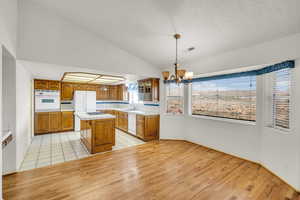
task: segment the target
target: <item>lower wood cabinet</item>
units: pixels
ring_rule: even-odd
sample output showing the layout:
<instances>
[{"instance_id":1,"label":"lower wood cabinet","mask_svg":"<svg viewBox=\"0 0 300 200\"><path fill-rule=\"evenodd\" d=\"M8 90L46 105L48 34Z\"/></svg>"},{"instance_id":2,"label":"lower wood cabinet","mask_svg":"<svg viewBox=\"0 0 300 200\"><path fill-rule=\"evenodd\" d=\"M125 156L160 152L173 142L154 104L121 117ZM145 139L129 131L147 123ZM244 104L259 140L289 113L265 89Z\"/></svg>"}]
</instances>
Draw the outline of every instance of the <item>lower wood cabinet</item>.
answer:
<instances>
[{"instance_id":1,"label":"lower wood cabinet","mask_svg":"<svg viewBox=\"0 0 300 200\"><path fill-rule=\"evenodd\" d=\"M49 131L52 132L57 132L61 131L61 112L49 112Z\"/></svg>"},{"instance_id":2,"label":"lower wood cabinet","mask_svg":"<svg viewBox=\"0 0 300 200\"><path fill-rule=\"evenodd\" d=\"M74 112L72 111L63 111L65 112L61 112L61 127L62 125L61 130L64 131L70 131L74 130Z\"/></svg>"},{"instance_id":3,"label":"lower wood cabinet","mask_svg":"<svg viewBox=\"0 0 300 200\"><path fill-rule=\"evenodd\" d=\"M160 118L159 120L159 115L152 115L148 116L140 115L136 115L136 133L137 137L141 138L141 139L146 141L158 139L159 137L159 124Z\"/></svg>"},{"instance_id":4,"label":"lower wood cabinet","mask_svg":"<svg viewBox=\"0 0 300 200\"><path fill-rule=\"evenodd\" d=\"M49 128L50 123L49 122L49 112L39 112L35 113L34 128L35 126L35 134L39 134L48 133L50 131Z\"/></svg>"},{"instance_id":5,"label":"lower wood cabinet","mask_svg":"<svg viewBox=\"0 0 300 200\"><path fill-rule=\"evenodd\" d=\"M81 140L85 146L86 146L90 153L96 153L110 150L113 148L111 147L115 145L115 120L116 119L112 118L110 119L88 120L81 120L81 129L80 133L81 137Z\"/></svg>"},{"instance_id":6,"label":"lower wood cabinet","mask_svg":"<svg viewBox=\"0 0 300 200\"><path fill-rule=\"evenodd\" d=\"M128 113L120 111L117 111L117 128L118 128L126 132L128 131Z\"/></svg>"},{"instance_id":7,"label":"lower wood cabinet","mask_svg":"<svg viewBox=\"0 0 300 200\"><path fill-rule=\"evenodd\" d=\"M67 112L39 112L35 113L34 125L35 129L34 133L37 135L40 134L50 133L64 131L69 131L74 130L74 119L72 110Z\"/></svg>"}]
</instances>

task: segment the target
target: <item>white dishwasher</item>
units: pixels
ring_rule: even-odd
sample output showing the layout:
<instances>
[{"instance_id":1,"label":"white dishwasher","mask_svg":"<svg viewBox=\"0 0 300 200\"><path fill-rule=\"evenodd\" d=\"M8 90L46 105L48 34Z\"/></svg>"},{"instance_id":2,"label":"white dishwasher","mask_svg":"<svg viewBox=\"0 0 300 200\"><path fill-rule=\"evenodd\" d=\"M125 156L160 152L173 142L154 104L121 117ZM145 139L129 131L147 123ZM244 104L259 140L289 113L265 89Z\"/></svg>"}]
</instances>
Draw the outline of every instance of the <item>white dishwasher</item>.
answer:
<instances>
[{"instance_id":1,"label":"white dishwasher","mask_svg":"<svg viewBox=\"0 0 300 200\"><path fill-rule=\"evenodd\" d=\"M132 134L136 135L136 114L132 113L128 113L128 132Z\"/></svg>"}]
</instances>

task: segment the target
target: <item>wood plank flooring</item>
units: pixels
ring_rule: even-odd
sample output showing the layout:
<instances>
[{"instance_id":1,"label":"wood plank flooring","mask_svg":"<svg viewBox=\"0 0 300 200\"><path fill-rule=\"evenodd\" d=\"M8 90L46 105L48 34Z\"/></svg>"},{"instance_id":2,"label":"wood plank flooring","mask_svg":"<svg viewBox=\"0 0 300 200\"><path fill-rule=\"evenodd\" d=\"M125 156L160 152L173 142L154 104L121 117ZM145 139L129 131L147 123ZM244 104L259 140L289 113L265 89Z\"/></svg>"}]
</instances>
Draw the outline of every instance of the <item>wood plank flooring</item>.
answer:
<instances>
[{"instance_id":1,"label":"wood plank flooring","mask_svg":"<svg viewBox=\"0 0 300 200\"><path fill-rule=\"evenodd\" d=\"M40 200L49 199L53 200L68 199L79 199L88 200L92 199L103 200L196 200L282 200L297 199L297 193L290 187L259 165L188 142L180 141L156 141L120 150L114 151L56 165L22 172L4 177L3 190L5 200L21 199Z\"/></svg>"}]
</instances>

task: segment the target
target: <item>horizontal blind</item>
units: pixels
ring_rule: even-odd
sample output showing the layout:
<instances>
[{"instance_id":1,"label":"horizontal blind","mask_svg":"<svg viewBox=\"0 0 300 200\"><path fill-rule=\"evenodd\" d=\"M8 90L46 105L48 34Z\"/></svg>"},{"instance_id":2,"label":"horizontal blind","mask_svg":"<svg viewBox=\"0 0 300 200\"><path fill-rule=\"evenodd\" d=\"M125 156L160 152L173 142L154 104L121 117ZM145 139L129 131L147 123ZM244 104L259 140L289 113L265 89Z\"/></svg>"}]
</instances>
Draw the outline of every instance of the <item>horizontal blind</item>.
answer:
<instances>
[{"instance_id":1,"label":"horizontal blind","mask_svg":"<svg viewBox=\"0 0 300 200\"><path fill-rule=\"evenodd\" d=\"M290 94L291 80L290 69L284 69L274 72L273 95L273 121L275 126L278 127L290 129Z\"/></svg>"},{"instance_id":2,"label":"horizontal blind","mask_svg":"<svg viewBox=\"0 0 300 200\"><path fill-rule=\"evenodd\" d=\"M217 117L234 119L252 121L256 121L256 76L245 76L241 77L237 77L222 79L204 81L196 82L192 83L192 115L201 115Z\"/></svg>"},{"instance_id":3,"label":"horizontal blind","mask_svg":"<svg viewBox=\"0 0 300 200\"><path fill-rule=\"evenodd\" d=\"M166 113L173 114L183 114L184 104L184 86L183 84L169 83L170 84L166 84Z\"/></svg>"}]
</instances>

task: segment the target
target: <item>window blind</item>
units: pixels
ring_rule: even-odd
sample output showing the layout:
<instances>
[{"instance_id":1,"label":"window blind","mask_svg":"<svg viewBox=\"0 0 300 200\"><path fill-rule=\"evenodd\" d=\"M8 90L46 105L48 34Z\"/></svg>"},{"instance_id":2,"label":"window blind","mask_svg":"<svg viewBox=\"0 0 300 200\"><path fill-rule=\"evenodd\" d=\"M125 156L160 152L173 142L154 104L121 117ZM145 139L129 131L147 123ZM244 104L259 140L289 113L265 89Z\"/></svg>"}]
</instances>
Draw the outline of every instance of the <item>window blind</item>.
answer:
<instances>
[{"instance_id":1,"label":"window blind","mask_svg":"<svg viewBox=\"0 0 300 200\"><path fill-rule=\"evenodd\" d=\"M274 72L273 85L273 89L272 94L273 98L273 102L272 106L273 112L272 119L273 117L273 125L276 127L284 128L289 129L290 127L290 99L291 77L291 70L289 69L284 69Z\"/></svg>"},{"instance_id":2,"label":"window blind","mask_svg":"<svg viewBox=\"0 0 300 200\"><path fill-rule=\"evenodd\" d=\"M169 83L170 84L166 84L166 113L171 114L183 114L184 104L184 86L183 84Z\"/></svg>"},{"instance_id":3,"label":"window blind","mask_svg":"<svg viewBox=\"0 0 300 200\"><path fill-rule=\"evenodd\" d=\"M256 76L251 76L246 76L204 81L196 82L192 83L192 115L201 115L217 117L250 121L256 121Z\"/></svg>"}]
</instances>

